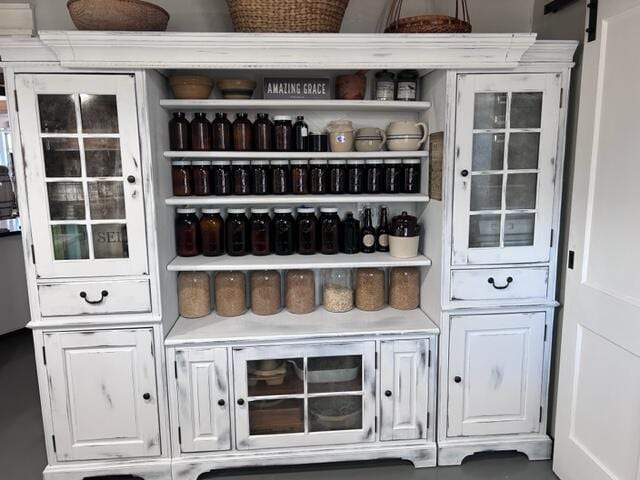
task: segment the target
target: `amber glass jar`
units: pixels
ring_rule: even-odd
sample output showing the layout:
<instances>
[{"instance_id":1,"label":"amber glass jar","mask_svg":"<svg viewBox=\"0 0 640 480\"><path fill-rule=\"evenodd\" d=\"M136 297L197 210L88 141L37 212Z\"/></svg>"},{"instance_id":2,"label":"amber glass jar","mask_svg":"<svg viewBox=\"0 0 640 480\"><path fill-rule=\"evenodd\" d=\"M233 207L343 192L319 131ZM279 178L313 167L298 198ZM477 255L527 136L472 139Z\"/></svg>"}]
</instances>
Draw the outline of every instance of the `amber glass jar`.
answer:
<instances>
[{"instance_id":1,"label":"amber glass jar","mask_svg":"<svg viewBox=\"0 0 640 480\"><path fill-rule=\"evenodd\" d=\"M243 314L246 310L246 277L244 272L235 272L218 272L215 277L214 285L216 314L225 317L231 317Z\"/></svg>"},{"instance_id":2,"label":"amber glass jar","mask_svg":"<svg viewBox=\"0 0 640 480\"><path fill-rule=\"evenodd\" d=\"M318 237L319 241L318 249L323 254L337 254L339 251L339 242L340 220L336 208L323 207L320 211L319 226L320 233Z\"/></svg>"},{"instance_id":3,"label":"amber glass jar","mask_svg":"<svg viewBox=\"0 0 640 480\"><path fill-rule=\"evenodd\" d=\"M355 289L356 287L355 298L355 304L358 309L366 311L376 311L382 309L385 304L385 275L384 270L377 268L362 268L356 270Z\"/></svg>"},{"instance_id":4,"label":"amber glass jar","mask_svg":"<svg viewBox=\"0 0 640 480\"><path fill-rule=\"evenodd\" d=\"M402 159L384 159L384 191L387 193L398 193L402 192L403 184L403 174Z\"/></svg>"},{"instance_id":5,"label":"amber glass jar","mask_svg":"<svg viewBox=\"0 0 640 480\"><path fill-rule=\"evenodd\" d=\"M232 169L233 183L233 193L236 195L247 195L251 193L251 169L249 160L238 160L233 163Z\"/></svg>"},{"instance_id":6,"label":"amber glass jar","mask_svg":"<svg viewBox=\"0 0 640 480\"><path fill-rule=\"evenodd\" d=\"M316 300L315 275L312 270L288 270L285 278L286 300L286 307L289 312L296 314L306 314L315 310L316 306Z\"/></svg>"},{"instance_id":7,"label":"amber glass jar","mask_svg":"<svg viewBox=\"0 0 640 480\"><path fill-rule=\"evenodd\" d=\"M190 150L190 125L184 112L174 112L172 118L169 123L169 131L170 149L173 151L183 151Z\"/></svg>"},{"instance_id":8,"label":"amber glass jar","mask_svg":"<svg viewBox=\"0 0 640 480\"><path fill-rule=\"evenodd\" d=\"M403 193L420 193L421 173L421 159L404 159L402 163L404 171L403 180Z\"/></svg>"},{"instance_id":9,"label":"amber glass jar","mask_svg":"<svg viewBox=\"0 0 640 480\"><path fill-rule=\"evenodd\" d=\"M279 152L292 151L293 149L293 126L291 117L286 115L276 115L274 118L274 150Z\"/></svg>"},{"instance_id":10,"label":"amber glass jar","mask_svg":"<svg viewBox=\"0 0 640 480\"><path fill-rule=\"evenodd\" d=\"M347 181L346 160L338 159L338 160L329 160L329 192L333 194L342 194L347 192Z\"/></svg>"},{"instance_id":11,"label":"amber glass jar","mask_svg":"<svg viewBox=\"0 0 640 480\"><path fill-rule=\"evenodd\" d=\"M269 160L252 160L251 165L252 193L258 195L264 195L270 193L271 183L271 169L269 164Z\"/></svg>"},{"instance_id":12,"label":"amber glass jar","mask_svg":"<svg viewBox=\"0 0 640 480\"><path fill-rule=\"evenodd\" d=\"M211 124L207 118L205 113L201 112L196 112L190 125L191 135L191 150L196 151L205 151L212 150L213 145L212 140L212 128Z\"/></svg>"},{"instance_id":13,"label":"amber glass jar","mask_svg":"<svg viewBox=\"0 0 640 480\"><path fill-rule=\"evenodd\" d=\"M231 162L228 160L213 160L211 164L212 190L214 195L230 195L232 192L232 185Z\"/></svg>"},{"instance_id":14,"label":"amber glass jar","mask_svg":"<svg viewBox=\"0 0 640 480\"><path fill-rule=\"evenodd\" d=\"M252 123L249 119L247 113L237 113L232 126L233 138L233 147L235 151L251 151L253 147L253 127Z\"/></svg>"},{"instance_id":15,"label":"amber glass jar","mask_svg":"<svg viewBox=\"0 0 640 480\"><path fill-rule=\"evenodd\" d=\"M207 195L211 195L212 191L211 172L211 161L205 160L194 160L192 163L193 191L194 195L202 196Z\"/></svg>"},{"instance_id":16,"label":"amber glass jar","mask_svg":"<svg viewBox=\"0 0 640 480\"><path fill-rule=\"evenodd\" d=\"M200 254L199 236L199 226L195 208L178 208L176 211L175 229L176 251L178 256L188 257Z\"/></svg>"},{"instance_id":17,"label":"amber glass jar","mask_svg":"<svg viewBox=\"0 0 640 480\"><path fill-rule=\"evenodd\" d=\"M370 159L365 161L366 173L366 192L375 194L383 192L384 178L384 174L383 159Z\"/></svg>"},{"instance_id":18,"label":"amber glass jar","mask_svg":"<svg viewBox=\"0 0 640 480\"><path fill-rule=\"evenodd\" d=\"M295 249L294 221L291 208L275 208L274 211L273 227L274 237L274 253L277 255L290 255L294 253Z\"/></svg>"},{"instance_id":19,"label":"amber glass jar","mask_svg":"<svg viewBox=\"0 0 640 480\"><path fill-rule=\"evenodd\" d=\"M279 271L252 271L250 277L251 311L258 315L272 315L278 313L281 309L281 277Z\"/></svg>"},{"instance_id":20,"label":"amber glass jar","mask_svg":"<svg viewBox=\"0 0 640 480\"><path fill-rule=\"evenodd\" d=\"M272 222L269 213L269 209L265 208L252 208L251 211L250 227L251 247L251 251L253 255L269 255L272 251Z\"/></svg>"},{"instance_id":21,"label":"amber glass jar","mask_svg":"<svg viewBox=\"0 0 640 480\"><path fill-rule=\"evenodd\" d=\"M227 253L231 256L240 256L247 255L250 249L249 222L246 216L246 209L238 208L230 208L225 222L225 227L226 247Z\"/></svg>"},{"instance_id":22,"label":"amber glass jar","mask_svg":"<svg viewBox=\"0 0 640 480\"><path fill-rule=\"evenodd\" d=\"M297 209L296 228L296 239L298 254L307 255L316 253L317 245L317 219L315 215L315 209L311 207L300 207Z\"/></svg>"},{"instance_id":23,"label":"amber glass jar","mask_svg":"<svg viewBox=\"0 0 640 480\"><path fill-rule=\"evenodd\" d=\"M347 192L350 194L359 194L364 192L365 180L365 162L361 159L353 159L347 161Z\"/></svg>"},{"instance_id":24,"label":"amber glass jar","mask_svg":"<svg viewBox=\"0 0 640 480\"><path fill-rule=\"evenodd\" d=\"M389 302L390 306L397 309L406 310L414 309L418 307L420 298L419 279L419 269L416 267L395 267L390 269L389 278Z\"/></svg>"},{"instance_id":25,"label":"amber glass jar","mask_svg":"<svg viewBox=\"0 0 640 480\"><path fill-rule=\"evenodd\" d=\"M198 318L208 315L211 311L210 278L208 272L180 272L178 276L178 294L179 314L185 318Z\"/></svg>"},{"instance_id":26,"label":"amber glass jar","mask_svg":"<svg viewBox=\"0 0 640 480\"><path fill-rule=\"evenodd\" d=\"M297 194L305 194L309 193L309 176L308 161L296 159L297 160L291 160L291 177L292 193Z\"/></svg>"},{"instance_id":27,"label":"amber glass jar","mask_svg":"<svg viewBox=\"0 0 640 480\"><path fill-rule=\"evenodd\" d=\"M192 195L192 191L193 183L191 162L184 160L175 160L171 162L172 170L172 188L174 196L187 196Z\"/></svg>"},{"instance_id":28,"label":"amber glass jar","mask_svg":"<svg viewBox=\"0 0 640 480\"><path fill-rule=\"evenodd\" d=\"M232 125L228 118L226 113L222 112L217 112L212 123L212 134L213 150L220 151L228 151L232 150Z\"/></svg>"},{"instance_id":29,"label":"amber glass jar","mask_svg":"<svg viewBox=\"0 0 640 480\"><path fill-rule=\"evenodd\" d=\"M290 169L288 160L272 160L271 165L272 187L271 191L275 194L286 194L290 193Z\"/></svg>"},{"instance_id":30,"label":"amber glass jar","mask_svg":"<svg viewBox=\"0 0 640 480\"><path fill-rule=\"evenodd\" d=\"M214 208L202 208L201 212L202 214L199 223L202 253L205 256L218 256L224 254L224 221L220 214L220 209Z\"/></svg>"},{"instance_id":31,"label":"amber glass jar","mask_svg":"<svg viewBox=\"0 0 640 480\"><path fill-rule=\"evenodd\" d=\"M255 151L273 151L273 125L267 113L258 113L257 118L253 124L254 132Z\"/></svg>"},{"instance_id":32,"label":"amber glass jar","mask_svg":"<svg viewBox=\"0 0 640 480\"><path fill-rule=\"evenodd\" d=\"M323 194L328 192L328 173L327 160L323 159L312 159L310 162L309 172L310 180L310 194Z\"/></svg>"}]
</instances>

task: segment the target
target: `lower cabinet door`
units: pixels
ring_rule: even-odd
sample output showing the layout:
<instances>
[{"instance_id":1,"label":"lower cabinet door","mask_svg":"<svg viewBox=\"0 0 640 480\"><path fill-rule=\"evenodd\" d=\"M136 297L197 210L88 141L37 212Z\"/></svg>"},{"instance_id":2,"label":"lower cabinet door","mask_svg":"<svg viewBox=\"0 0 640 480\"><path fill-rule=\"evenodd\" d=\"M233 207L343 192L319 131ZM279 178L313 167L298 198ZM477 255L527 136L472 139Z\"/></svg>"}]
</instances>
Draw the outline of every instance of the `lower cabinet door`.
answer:
<instances>
[{"instance_id":1,"label":"lower cabinet door","mask_svg":"<svg viewBox=\"0 0 640 480\"><path fill-rule=\"evenodd\" d=\"M429 339L409 340L385 341L381 342L381 385L380 389L381 395L380 403L381 407L381 440L405 440L426 438L427 430L428 395L428 363Z\"/></svg>"},{"instance_id":2,"label":"lower cabinet door","mask_svg":"<svg viewBox=\"0 0 640 480\"><path fill-rule=\"evenodd\" d=\"M200 452L222 450L227 450L231 448L227 360L225 348L212 348L206 349L190 348L176 351L177 375L177 385L179 424L181 431L181 451L186 452Z\"/></svg>"},{"instance_id":3,"label":"lower cabinet door","mask_svg":"<svg viewBox=\"0 0 640 480\"><path fill-rule=\"evenodd\" d=\"M530 313L451 316L449 361L448 436L459 436L524 433L538 432L542 390L544 346L545 312Z\"/></svg>"},{"instance_id":4,"label":"lower cabinet door","mask_svg":"<svg viewBox=\"0 0 640 480\"><path fill-rule=\"evenodd\" d=\"M63 461L156 456L160 454L160 435L152 329L128 329L107 331L53 332L44 334L44 342L50 393L53 429L57 459Z\"/></svg>"}]
</instances>

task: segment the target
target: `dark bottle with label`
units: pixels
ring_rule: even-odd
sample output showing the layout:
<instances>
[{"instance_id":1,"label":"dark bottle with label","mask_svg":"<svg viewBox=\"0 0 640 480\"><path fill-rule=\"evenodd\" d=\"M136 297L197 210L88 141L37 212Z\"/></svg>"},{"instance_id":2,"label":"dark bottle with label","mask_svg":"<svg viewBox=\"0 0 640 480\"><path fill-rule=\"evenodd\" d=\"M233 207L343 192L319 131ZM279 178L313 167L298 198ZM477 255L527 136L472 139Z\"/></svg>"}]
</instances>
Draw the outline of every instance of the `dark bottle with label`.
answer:
<instances>
[{"instance_id":1,"label":"dark bottle with label","mask_svg":"<svg viewBox=\"0 0 640 480\"><path fill-rule=\"evenodd\" d=\"M228 151L232 150L232 125L230 121L227 117L227 114L223 112L217 112L212 123L213 145L213 150L218 151Z\"/></svg>"},{"instance_id":2,"label":"dark bottle with label","mask_svg":"<svg viewBox=\"0 0 640 480\"><path fill-rule=\"evenodd\" d=\"M376 250L382 252L389 252L389 229L387 215L387 207L382 206L380 210L380 219L379 224L376 230Z\"/></svg>"},{"instance_id":3,"label":"dark bottle with label","mask_svg":"<svg viewBox=\"0 0 640 480\"><path fill-rule=\"evenodd\" d=\"M291 208L275 208L274 213L273 227L274 233L274 253L277 255L290 255L294 253L295 247L294 221Z\"/></svg>"},{"instance_id":4,"label":"dark bottle with label","mask_svg":"<svg viewBox=\"0 0 640 480\"><path fill-rule=\"evenodd\" d=\"M299 254L307 255L316 253L317 241L317 220L315 214L315 209L312 207L299 207L297 210L296 226L297 250Z\"/></svg>"},{"instance_id":5,"label":"dark bottle with label","mask_svg":"<svg viewBox=\"0 0 640 480\"><path fill-rule=\"evenodd\" d=\"M233 138L233 147L235 151L251 151L253 147L253 127L252 123L249 119L247 113L237 113L232 126Z\"/></svg>"},{"instance_id":6,"label":"dark bottle with label","mask_svg":"<svg viewBox=\"0 0 640 480\"><path fill-rule=\"evenodd\" d=\"M367 207L364 210L364 220L363 225L360 236L360 250L364 253L371 253L375 252L376 246L376 231L372 223L372 218L371 209Z\"/></svg>"},{"instance_id":7,"label":"dark bottle with label","mask_svg":"<svg viewBox=\"0 0 640 480\"><path fill-rule=\"evenodd\" d=\"M255 151L273 151L273 124L269 118L267 113L258 113L257 118L253 124L254 132Z\"/></svg>"},{"instance_id":8,"label":"dark bottle with label","mask_svg":"<svg viewBox=\"0 0 640 480\"><path fill-rule=\"evenodd\" d=\"M178 256L188 257L200 254L200 246L199 223L195 208L176 208L175 232L176 250Z\"/></svg>"},{"instance_id":9,"label":"dark bottle with label","mask_svg":"<svg viewBox=\"0 0 640 480\"><path fill-rule=\"evenodd\" d=\"M212 127L204 112L196 112L194 118L191 122L190 126L191 134L191 150L196 151L205 151L212 150Z\"/></svg>"},{"instance_id":10,"label":"dark bottle with label","mask_svg":"<svg viewBox=\"0 0 640 480\"><path fill-rule=\"evenodd\" d=\"M308 138L308 125L304 121L304 116L297 116L295 124L293 126L293 139L294 141L293 150L299 152L304 152L308 151L309 147Z\"/></svg>"},{"instance_id":11,"label":"dark bottle with label","mask_svg":"<svg viewBox=\"0 0 640 480\"><path fill-rule=\"evenodd\" d=\"M220 214L220 209L214 208L202 208L202 216L199 222L200 233L202 252L203 256L218 256L224 254L224 222Z\"/></svg>"},{"instance_id":12,"label":"dark bottle with label","mask_svg":"<svg viewBox=\"0 0 640 480\"><path fill-rule=\"evenodd\" d=\"M251 245L251 250L252 254L261 256L270 254L272 251L272 222L267 208L252 208L251 211L250 227Z\"/></svg>"},{"instance_id":13,"label":"dark bottle with label","mask_svg":"<svg viewBox=\"0 0 640 480\"><path fill-rule=\"evenodd\" d=\"M340 249L343 253L350 254L358 253L360 249L360 221L354 217L352 212L347 212L344 220L342 221L340 231Z\"/></svg>"},{"instance_id":14,"label":"dark bottle with label","mask_svg":"<svg viewBox=\"0 0 640 480\"><path fill-rule=\"evenodd\" d=\"M415 70L403 70L398 73L397 78L396 100L407 101L416 101L418 93L418 72Z\"/></svg>"},{"instance_id":15,"label":"dark bottle with label","mask_svg":"<svg viewBox=\"0 0 640 480\"><path fill-rule=\"evenodd\" d=\"M184 112L174 112L172 118L169 123L169 129L170 149L173 151L185 151L190 149L190 124L186 117Z\"/></svg>"},{"instance_id":16,"label":"dark bottle with label","mask_svg":"<svg viewBox=\"0 0 640 480\"><path fill-rule=\"evenodd\" d=\"M225 224L226 247L227 253L231 256L239 256L248 255L250 248L249 222L246 216L246 209L237 209L229 208L228 215Z\"/></svg>"}]
</instances>

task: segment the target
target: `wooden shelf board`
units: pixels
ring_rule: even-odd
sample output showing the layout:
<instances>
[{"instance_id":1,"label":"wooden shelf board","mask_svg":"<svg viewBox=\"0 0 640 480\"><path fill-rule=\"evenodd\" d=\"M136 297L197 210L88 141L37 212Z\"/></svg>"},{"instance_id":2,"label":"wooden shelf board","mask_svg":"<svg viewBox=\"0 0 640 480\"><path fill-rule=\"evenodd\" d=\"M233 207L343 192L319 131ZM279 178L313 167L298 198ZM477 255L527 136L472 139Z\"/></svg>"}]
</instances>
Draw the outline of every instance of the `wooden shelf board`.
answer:
<instances>
[{"instance_id":1,"label":"wooden shelf board","mask_svg":"<svg viewBox=\"0 0 640 480\"><path fill-rule=\"evenodd\" d=\"M430 200L427 194L382 194L338 195L324 194L322 195L251 195L243 196L239 195L223 196L195 196L181 197L177 196L166 198L165 203L172 206L203 206L258 205L325 205L367 203L426 203Z\"/></svg>"},{"instance_id":2,"label":"wooden shelf board","mask_svg":"<svg viewBox=\"0 0 640 480\"><path fill-rule=\"evenodd\" d=\"M247 160L254 159L311 159L315 158L326 159L360 159L383 158L428 158L428 152L423 150L417 151L391 151L369 152L254 152L216 151L164 151L164 158L207 158L230 159L228 160L239 159Z\"/></svg>"},{"instance_id":3,"label":"wooden shelf board","mask_svg":"<svg viewBox=\"0 0 640 480\"><path fill-rule=\"evenodd\" d=\"M431 108L431 103L427 101L387 101L365 100L279 100L259 99L237 100L213 99L188 100L176 99L166 99L160 101L160 105L167 109L185 111L197 111L211 109L224 111L235 110L251 111L260 110L292 110L299 111L303 110L326 111L382 111L405 112L419 112Z\"/></svg>"}]
</instances>

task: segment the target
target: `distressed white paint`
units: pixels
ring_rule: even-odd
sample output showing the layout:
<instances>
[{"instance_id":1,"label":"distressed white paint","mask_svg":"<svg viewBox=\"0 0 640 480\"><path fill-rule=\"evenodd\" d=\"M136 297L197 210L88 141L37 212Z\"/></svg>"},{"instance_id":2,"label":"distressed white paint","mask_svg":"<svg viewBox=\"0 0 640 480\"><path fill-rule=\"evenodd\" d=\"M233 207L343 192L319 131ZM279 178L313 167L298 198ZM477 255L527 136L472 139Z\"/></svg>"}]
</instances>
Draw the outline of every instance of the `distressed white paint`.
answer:
<instances>
[{"instance_id":1,"label":"distressed white paint","mask_svg":"<svg viewBox=\"0 0 640 480\"><path fill-rule=\"evenodd\" d=\"M427 101L387 101L365 100L281 100L261 99L239 100L218 99L192 100L165 99L160 101L161 106L171 111L197 112L206 111L218 111L235 112L239 111L256 112L270 111L305 112L305 118L308 112L327 111L334 115L338 112L388 112L392 113L407 112L420 112L431 108L431 103Z\"/></svg>"},{"instance_id":2,"label":"distressed white paint","mask_svg":"<svg viewBox=\"0 0 640 480\"><path fill-rule=\"evenodd\" d=\"M358 152L261 152L254 151L250 152L220 151L168 151L163 153L166 158L172 158L205 159L209 158L216 159L279 159L311 159L315 158L326 159L350 159L387 158L424 158L428 157L428 152L420 150L416 151L408 151L404 152L398 151Z\"/></svg>"},{"instance_id":3,"label":"distressed white paint","mask_svg":"<svg viewBox=\"0 0 640 480\"><path fill-rule=\"evenodd\" d=\"M5 3L0 5L0 35L24 35L28 37L32 35L34 24L33 13L29 3Z\"/></svg>"}]
</instances>

